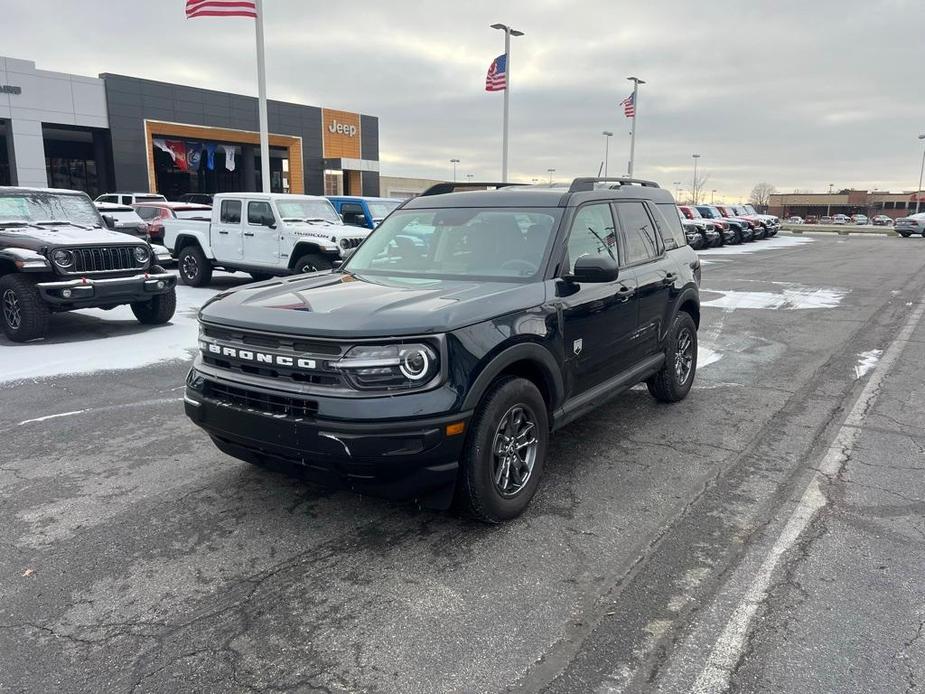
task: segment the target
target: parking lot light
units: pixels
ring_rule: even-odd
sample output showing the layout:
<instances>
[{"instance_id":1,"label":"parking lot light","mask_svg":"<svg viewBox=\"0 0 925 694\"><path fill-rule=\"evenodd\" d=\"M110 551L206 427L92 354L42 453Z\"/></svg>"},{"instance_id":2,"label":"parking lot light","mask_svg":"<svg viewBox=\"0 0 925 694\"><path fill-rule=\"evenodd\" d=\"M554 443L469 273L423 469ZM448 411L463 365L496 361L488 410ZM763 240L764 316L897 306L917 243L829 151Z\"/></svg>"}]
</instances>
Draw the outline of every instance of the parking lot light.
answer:
<instances>
[{"instance_id":1,"label":"parking lot light","mask_svg":"<svg viewBox=\"0 0 925 694\"><path fill-rule=\"evenodd\" d=\"M460 159L456 158L452 158L448 161L453 165L453 182L456 182L457 178L457 164L460 163Z\"/></svg>"},{"instance_id":2,"label":"parking lot light","mask_svg":"<svg viewBox=\"0 0 925 694\"><path fill-rule=\"evenodd\" d=\"M613 136L613 132L604 130L601 134L604 136L605 146L604 171L604 177L608 177L609 155L609 139Z\"/></svg>"},{"instance_id":3,"label":"parking lot light","mask_svg":"<svg viewBox=\"0 0 925 694\"><path fill-rule=\"evenodd\" d=\"M922 192L923 180L923 174L925 174L925 148L923 148L922 164L920 170L920 174L916 197L916 208L915 213L918 214L920 209L920 200ZM925 134L920 134L918 137L919 140L925 140Z\"/></svg>"},{"instance_id":4,"label":"parking lot light","mask_svg":"<svg viewBox=\"0 0 925 694\"><path fill-rule=\"evenodd\" d=\"M552 182L552 174L557 170L554 168L549 168L548 167L547 172L549 175L549 183L551 186Z\"/></svg>"},{"instance_id":5,"label":"parking lot light","mask_svg":"<svg viewBox=\"0 0 925 694\"><path fill-rule=\"evenodd\" d=\"M698 202L698 188L697 175L698 161L701 156L700 154L691 154L694 161L693 179L692 192L692 201L695 206Z\"/></svg>"}]
</instances>

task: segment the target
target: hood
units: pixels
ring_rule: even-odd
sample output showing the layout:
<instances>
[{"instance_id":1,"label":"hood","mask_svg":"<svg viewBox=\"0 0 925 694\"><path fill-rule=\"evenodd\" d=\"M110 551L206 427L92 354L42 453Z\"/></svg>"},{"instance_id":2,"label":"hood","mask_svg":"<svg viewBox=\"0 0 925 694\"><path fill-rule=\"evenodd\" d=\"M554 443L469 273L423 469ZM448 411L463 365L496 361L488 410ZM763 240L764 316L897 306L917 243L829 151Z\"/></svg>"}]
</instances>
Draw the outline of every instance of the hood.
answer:
<instances>
[{"instance_id":1,"label":"hood","mask_svg":"<svg viewBox=\"0 0 925 694\"><path fill-rule=\"evenodd\" d=\"M542 282L520 283L384 277L360 277L338 272L326 272L304 277L281 278L217 295L200 310L200 317L203 321L246 329L311 336L341 338L397 336L442 333L515 311L521 311L542 304L545 299L545 286Z\"/></svg>"},{"instance_id":2,"label":"hood","mask_svg":"<svg viewBox=\"0 0 925 694\"><path fill-rule=\"evenodd\" d=\"M333 224L313 222L305 222L287 221L286 225L296 235L316 236L329 237L333 235L339 236L363 236L369 233L369 229L341 224Z\"/></svg>"},{"instance_id":3,"label":"hood","mask_svg":"<svg viewBox=\"0 0 925 694\"><path fill-rule=\"evenodd\" d=\"M34 250L38 250L43 247L111 245L138 245L138 240L125 233L112 231L101 228L90 228L67 225L50 227L40 227L30 226L0 229L0 246L9 246Z\"/></svg>"}]
</instances>

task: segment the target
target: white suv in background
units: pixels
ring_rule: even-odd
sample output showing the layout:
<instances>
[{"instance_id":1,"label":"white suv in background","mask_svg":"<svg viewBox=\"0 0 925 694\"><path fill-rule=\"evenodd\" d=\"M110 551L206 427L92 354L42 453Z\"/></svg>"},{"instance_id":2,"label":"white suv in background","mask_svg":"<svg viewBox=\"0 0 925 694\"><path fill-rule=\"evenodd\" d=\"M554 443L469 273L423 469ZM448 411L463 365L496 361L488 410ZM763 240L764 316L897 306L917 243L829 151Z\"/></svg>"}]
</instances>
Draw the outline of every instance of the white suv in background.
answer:
<instances>
[{"instance_id":1,"label":"white suv in background","mask_svg":"<svg viewBox=\"0 0 925 694\"><path fill-rule=\"evenodd\" d=\"M143 202L167 202L166 197L160 194L150 193L140 193L123 192L119 193L104 194L97 197L94 202L99 203L106 203L126 205L130 206Z\"/></svg>"}]
</instances>

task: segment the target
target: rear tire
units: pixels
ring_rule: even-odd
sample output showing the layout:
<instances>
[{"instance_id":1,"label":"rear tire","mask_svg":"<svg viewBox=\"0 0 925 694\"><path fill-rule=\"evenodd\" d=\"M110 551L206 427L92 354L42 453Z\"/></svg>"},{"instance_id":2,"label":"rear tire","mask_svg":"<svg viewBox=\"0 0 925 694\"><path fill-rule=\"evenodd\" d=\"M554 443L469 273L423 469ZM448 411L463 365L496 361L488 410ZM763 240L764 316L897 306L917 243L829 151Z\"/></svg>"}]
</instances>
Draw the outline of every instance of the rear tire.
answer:
<instances>
[{"instance_id":1,"label":"rear tire","mask_svg":"<svg viewBox=\"0 0 925 694\"><path fill-rule=\"evenodd\" d=\"M899 231L899 235L904 238L909 238L911 234L907 232L906 233L900 232Z\"/></svg>"},{"instance_id":2,"label":"rear tire","mask_svg":"<svg viewBox=\"0 0 925 694\"><path fill-rule=\"evenodd\" d=\"M332 262L322 255L318 254L308 254L301 257L295 264L293 269L295 273L299 274L317 272L326 270L330 270L333 266Z\"/></svg>"},{"instance_id":3,"label":"rear tire","mask_svg":"<svg viewBox=\"0 0 925 694\"><path fill-rule=\"evenodd\" d=\"M212 265L198 245L186 245L178 254L178 262L179 276L182 283L194 287L201 287L209 284L212 278Z\"/></svg>"},{"instance_id":4,"label":"rear tire","mask_svg":"<svg viewBox=\"0 0 925 694\"><path fill-rule=\"evenodd\" d=\"M665 361L660 371L646 381L650 393L656 400L667 403L676 402L684 399L690 391L696 374L697 358L697 327L691 315L680 310L675 317L666 339Z\"/></svg>"},{"instance_id":5,"label":"rear tire","mask_svg":"<svg viewBox=\"0 0 925 694\"><path fill-rule=\"evenodd\" d=\"M175 288L171 287L168 292L154 296L148 301L131 303L131 309L136 318L140 323L148 325L160 325L168 323L175 314L176 304L176 295ZM156 266L150 269L152 273L161 273L166 271L161 267Z\"/></svg>"},{"instance_id":6,"label":"rear tire","mask_svg":"<svg viewBox=\"0 0 925 694\"><path fill-rule=\"evenodd\" d=\"M51 312L32 281L21 275L10 274L0 278L0 320L5 335L14 342L26 342L45 337Z\"/></svg>"},{"instance_id":7,"label":"rear tire","mask_svg":"<svg viewBox=\"0 0 925 694\"><path fill-rule=\"evenodd\" d=\"M457 499L471 516L486 523L497 523L517 517L526 509L535 493L543 470L548 441L548 425L547 406L538 388L529 380L516 377L505 377L493 384L483 398L472 420L463 455Z\"/></svg>"}]
</instances>

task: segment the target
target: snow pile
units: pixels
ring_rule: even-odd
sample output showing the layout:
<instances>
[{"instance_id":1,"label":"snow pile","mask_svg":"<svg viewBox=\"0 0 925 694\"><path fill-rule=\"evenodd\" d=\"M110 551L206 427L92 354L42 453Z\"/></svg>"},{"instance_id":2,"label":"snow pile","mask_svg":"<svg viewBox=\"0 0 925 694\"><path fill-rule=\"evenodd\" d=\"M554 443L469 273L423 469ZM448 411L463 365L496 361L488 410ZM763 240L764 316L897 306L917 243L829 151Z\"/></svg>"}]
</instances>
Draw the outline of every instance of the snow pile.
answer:
<instances>
[{"instance_id":1,"label":"snow pile","mask_svg":"<svg viewBox=\"0 0 925 694\"><path fill-rule=\"evenodd\" d=\"M858 362L854 369L856 379L860 379L872 370L878 363L883 353L883 350L869 350L858 355Z\"/></svg>"},{"instance_id":2,"label":"snow pile","mask_svg":"<svg viewBox=\"0 0 925 694\"><path fill-rule=\"evenodd\" d=\"M790 310L832 308L839 306L847 291L837 289L809 288L793 286L778 292L750 291L727 290L729 291L704 290L709 293L717 293L723 295L718 298L702 302L702 306L725 309L730 311L740 309L775 309Z\"/></svg>"},{"instance_id":3,"label":"snow pile","mask_svg":"<svg viewBox=\"0 0 925 694\"><path fill-rule=\"evenodd\" d=\"M697 253L704 255L735 255L750 254L762 251L788 249L814 242L812 238L800 236L776 236L768 239L732 246L727 246L698 250Z\"/></svg>"}]
</instances>

